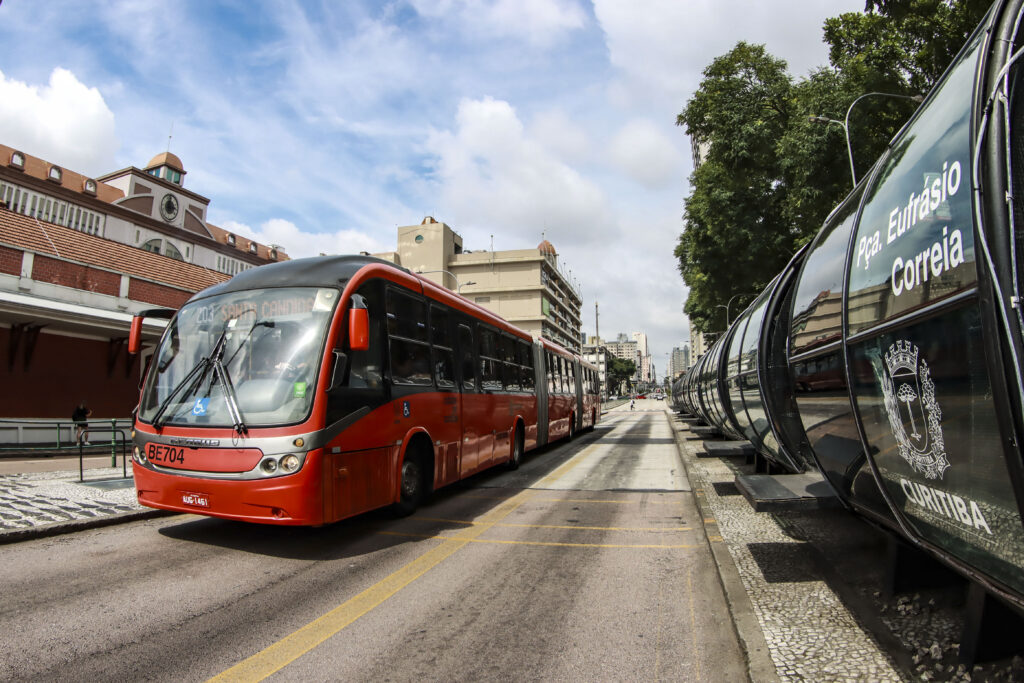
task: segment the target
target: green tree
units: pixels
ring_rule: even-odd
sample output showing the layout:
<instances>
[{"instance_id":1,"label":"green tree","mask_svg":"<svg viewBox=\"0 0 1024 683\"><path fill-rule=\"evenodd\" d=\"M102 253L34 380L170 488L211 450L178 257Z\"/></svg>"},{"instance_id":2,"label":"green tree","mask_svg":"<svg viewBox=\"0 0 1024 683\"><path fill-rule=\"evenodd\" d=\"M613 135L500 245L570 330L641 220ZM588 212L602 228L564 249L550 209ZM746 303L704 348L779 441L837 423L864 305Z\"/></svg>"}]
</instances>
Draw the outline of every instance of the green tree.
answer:
<instances>
[{"instance_id":1,"label":"green tree","mask_svg":"<svg viewBox=\"0 0 1024 683\"><path fill-rule=\"evenodd\" d=\"M737 297L729 311L740 311L778 273L777 263L791 255L797 235L785 220L782 169L776 147L789 125L792 112L792 84L783 61L770 56L763 46L740 42L727 54L714 60L705 70L701 86L676 120L693 139L710 145L707 157L691 176L692 194L687 198L684 214L685 229L675 249L680 271L691 290L684 309L697 329L708 331L725 329L725 307L733 296Z\"/></svg>"},{"instance_id":2,"label":"green tree","mask_svg":"<svg viewBox=\"0 0 1024 683\"><path fill-rule=\"evenodd\" d=\"M636 366L633 361L619 358L614 356L609 356L607 368L607 376L608 388L610 392L618 392L623 385L628 383L634 375L636 371Z\"/></svg>"},{"instance_id":3,"label":"green tree","mask_svg":"<svg viewBox=\"0 0 1024 683\"><path fill-rule=\"evenodd\" d=\"M725 330L727 304L732 319L773 279L800 245L812 239L831 210L850 192L852 181L843 126L810 122L811 116L843 121L850 110L849 132L857 178L862 179L918 105L906 99L863 95L874 92L922 96L935 84L988 9L988 0L868 0L864 13L847 13L825 21L823 38L830 48L830 67L822 67L795 82L787 73L785 62L770 55L763 46L739 42L731 51L713 60L703 73L701 85L676 119L706 157L690 177L691 192L685 201L684 228L675 249L679 270L690 290L684 309L697 331Z\"/></svg>"}]
</instances>

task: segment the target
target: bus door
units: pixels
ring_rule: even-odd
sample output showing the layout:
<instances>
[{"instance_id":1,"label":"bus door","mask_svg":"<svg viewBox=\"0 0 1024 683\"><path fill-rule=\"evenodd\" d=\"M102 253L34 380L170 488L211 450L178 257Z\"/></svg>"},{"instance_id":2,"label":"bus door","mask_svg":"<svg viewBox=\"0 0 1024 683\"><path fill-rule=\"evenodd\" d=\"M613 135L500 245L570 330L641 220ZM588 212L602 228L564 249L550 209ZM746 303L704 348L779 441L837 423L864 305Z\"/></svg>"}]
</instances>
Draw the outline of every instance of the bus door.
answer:
<instances>
[{"instance_id":1,"label":"bus door","mask_svg":"<svg viewBox=\"0 0 1024 683\"><path fill-rule=\"evenodd\" d=\"M439 410L441 420L431 428L437 451L436 485L442 486L457 480L461 475L459 453L462 439L461 418L461 393L458 389L459 380L456 368L454 333L452 322L448 309L437 305L430 305L430 337L434 380L441 403Z\"/></svg>"},{"instance_id":2,"label":"bus door","mask_svg":"<svg viewBox=\"0 0 1024 683\"><path fill-rule=\"evenodd\" d=\"M477 382L477 369L474 338L471 328L463 324L458 324L458 347L460 374L461 428L461 455L459 469L460 477L464 477L476 470L479 463L478 453L480 437L480 430L488 424L486 416L482 414L480 398Z\"/></svg>"},{"instance_id":3,"label":"bus door","mask_svg":"<svg viewBox=\"0 0 1024 683\"><path fill-rule=\"evenodd\" d=\"M477 453L479 469L490 466L495 458L495 443L499 425L503 418L499 406L504 404L502 372L503 364L500 359L498 330L480 323L477 327L477 336L478 376L480 391L475 401L480 428Z\"/></svg>"},{"instance_id":4,"label":"bus door","mask_svg":"<svg viewBox=\"0 0 1024 683\"><path fill-rule=\"evenodd\" d=\"M548 377L548 365L543 348L540 344L534 344L532 350L534 357L534 379L537 398L537 447L547 445L549 438L549 405L550 397Z\"/></svg>"}]
</instances>

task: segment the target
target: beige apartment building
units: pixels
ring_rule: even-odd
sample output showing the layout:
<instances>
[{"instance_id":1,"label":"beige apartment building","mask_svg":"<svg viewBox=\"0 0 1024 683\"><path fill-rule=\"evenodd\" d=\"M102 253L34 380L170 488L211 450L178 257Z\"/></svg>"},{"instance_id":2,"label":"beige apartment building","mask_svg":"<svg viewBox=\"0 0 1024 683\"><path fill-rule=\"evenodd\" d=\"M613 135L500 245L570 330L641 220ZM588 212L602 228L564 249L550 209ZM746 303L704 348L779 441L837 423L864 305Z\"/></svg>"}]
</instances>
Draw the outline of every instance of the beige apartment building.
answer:
<instances>
[{"instance_id":1,"label":"beige apartment building","mask_svg":"<svg viewBox=\"0 0 1024 683\"><path fill-rule=\"evenodd\" d=\"M537 337L542 336L576 353L582 353L582 300L578 290L561 271L556 249L545 239L536 248L504 251L464 250L461 236L446 224L428 216L418 225L398 227L397 251L375 255L414 271L492 311L506 320Z\"/></svg>"}]
</instances>

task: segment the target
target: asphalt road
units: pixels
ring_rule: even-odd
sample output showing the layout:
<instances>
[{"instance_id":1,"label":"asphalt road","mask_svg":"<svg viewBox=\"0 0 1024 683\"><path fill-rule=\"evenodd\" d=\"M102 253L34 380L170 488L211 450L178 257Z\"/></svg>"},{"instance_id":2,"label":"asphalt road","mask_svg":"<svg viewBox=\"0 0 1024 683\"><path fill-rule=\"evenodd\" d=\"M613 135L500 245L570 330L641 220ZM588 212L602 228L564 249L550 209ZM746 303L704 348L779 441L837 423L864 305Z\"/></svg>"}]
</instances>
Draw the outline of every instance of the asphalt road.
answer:
<instances>
[{"instance_id":1,"label":"asphalt road","mask_svg":"<svg viewBox=\"0 0 1024 683\"><path fill-rule=\"evenodd\" d=\"M699 681L744 680L746 668L725 603L717 570L661 404L649 401L649 411L614 410L595 431L528 457L518 472L487 472L435 494L414 516L398 520L378 512L316 530L267 527L189 516L175 516L5 546L0 604L0 629L5 635L0 664L0 680L307 680L385 681L430 680L644 680Z\"/></svg>"}]
</instances>

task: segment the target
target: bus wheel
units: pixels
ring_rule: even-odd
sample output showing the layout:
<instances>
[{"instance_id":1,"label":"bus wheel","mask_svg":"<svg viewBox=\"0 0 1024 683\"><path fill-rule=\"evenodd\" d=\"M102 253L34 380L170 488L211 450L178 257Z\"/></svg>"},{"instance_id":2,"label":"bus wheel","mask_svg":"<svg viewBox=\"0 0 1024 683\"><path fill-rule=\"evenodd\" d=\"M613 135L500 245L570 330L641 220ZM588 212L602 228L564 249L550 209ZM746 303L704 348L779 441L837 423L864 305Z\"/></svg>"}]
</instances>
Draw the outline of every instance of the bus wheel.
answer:
<instances>
[{"instance_id":1,"label":"bus wheel","mask_svg":"<svg viewBox=\"0 0 1024 683\"><path fill-rule=\"evenodd\" d=\"M575 436L575 415L570 415L569 427L568 434L568 440L572 440Z\"/></svg>"},{"instance_id":2,"label":"bus wheel","mask_svg":"<svg viewBox=\"0 0 1024 683\"><path fill-rule=\"evenodd\" d=\"M524 444L523 446L524 439L521 426L517 426L515 430L512 452L510 460L506 464L507 470L515 470L519 468L522 460Z\"/></svg>"},{"instance_id":3,"label":"bus wheel","mask_svg":"<svg viewBox=\"0 0 1024 683\"><path fill-rule=\"evenodd\" d=\"M421 461L416 453L407 453L401 469L400 500L394 506L395 511L398 516L407 516L413 513L423 499L425 491Z\"/></svg>"}]
</instances>

